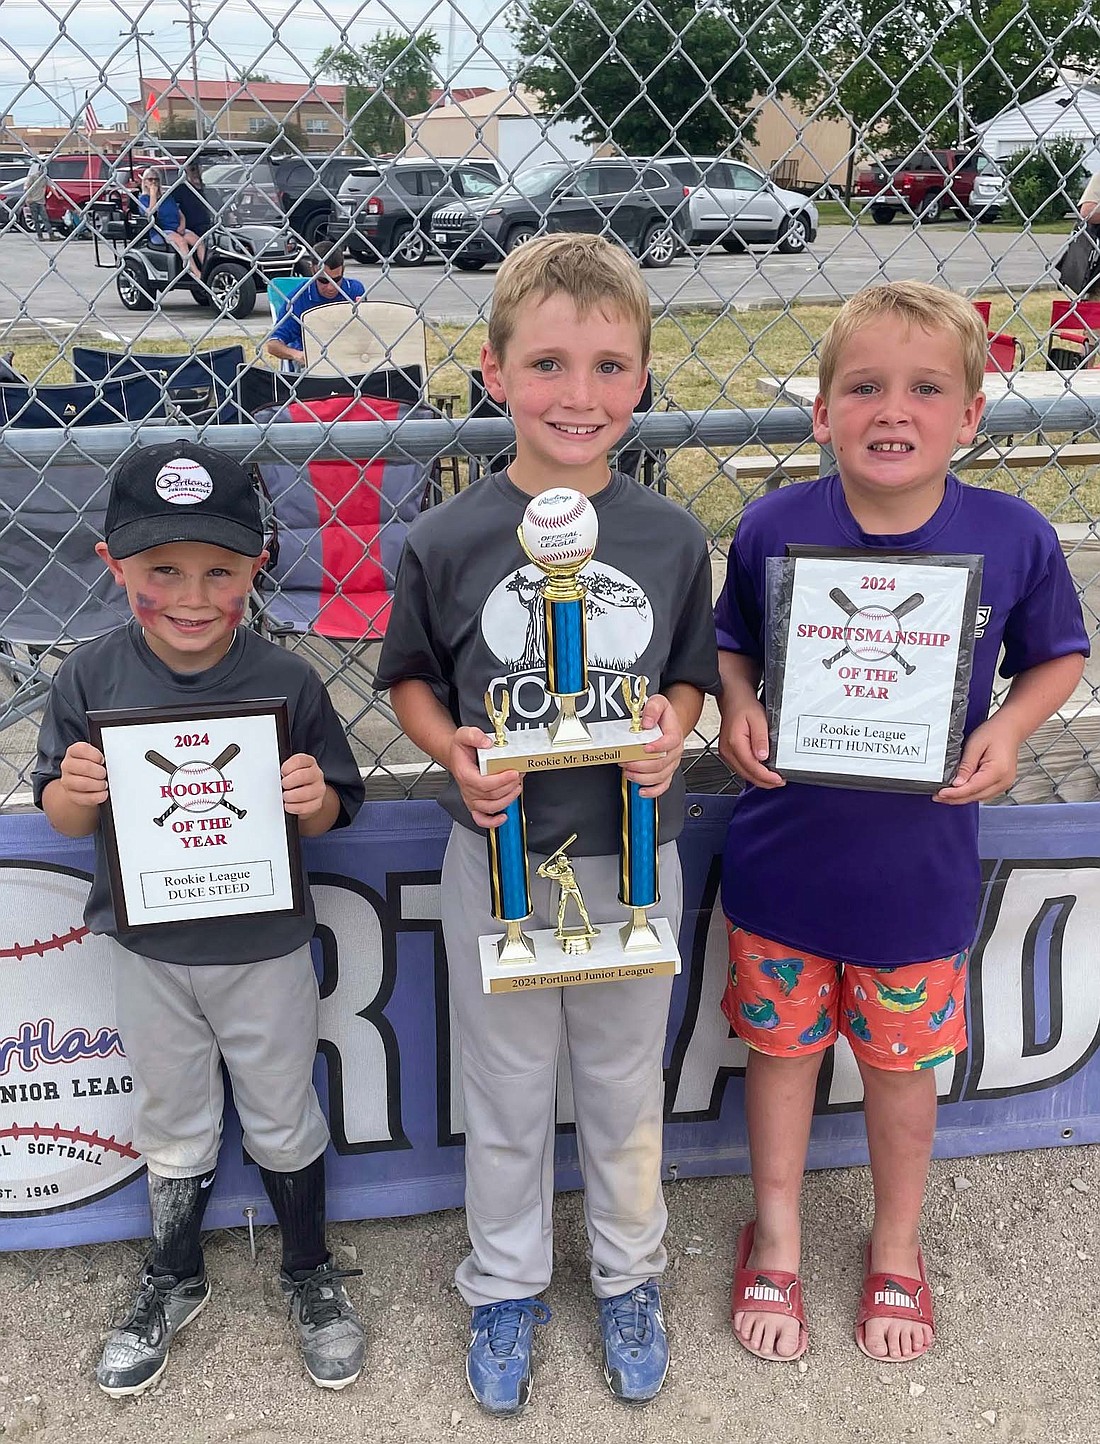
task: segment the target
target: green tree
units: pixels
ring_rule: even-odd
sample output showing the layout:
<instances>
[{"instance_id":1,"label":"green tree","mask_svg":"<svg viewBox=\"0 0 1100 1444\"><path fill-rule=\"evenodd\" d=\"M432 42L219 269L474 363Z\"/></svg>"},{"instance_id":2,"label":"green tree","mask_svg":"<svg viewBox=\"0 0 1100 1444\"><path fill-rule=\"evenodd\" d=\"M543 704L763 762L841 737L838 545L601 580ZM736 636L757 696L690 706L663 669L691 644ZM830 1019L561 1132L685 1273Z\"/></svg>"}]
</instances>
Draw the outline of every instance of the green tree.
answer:
<instances>
[{"instance_id":1,"label":"green tree","mask_svg":"<svg viewBox=\"0 0 1100 1444\"><path fill-rule=\"evenodd\" d=\"M405 144L405 118L427 110L433 78L433 64L441 50L434 32L425 30L414 36L398 30L384 30L368 44L357 49L347 45L325 48L316 61L318 73L332 75L346 85L346 103L354 139L368 155L398 152Z\"/></svg>"},{"instance_id":2,"label":"green tree","mask_svg":"<svg viewBox=\"0 0 1100 1444\"><path fill-rule=\"evenodd\" d=\"M554 113L577 124L582 138L594 144L611 140L626 153L653 154L670 149L708 154L754 137L749 113L751 97L791 66L803 43L781 7L745 0L557 0L531 0L508 20L521 60L515 79L537 93Z\"/></svg>"},{"instance_id":3,"label":"green tree","mask_svg":"<svg viewBox=\"0 0 1100 1444\"><path fill-rule=\"evenodd\" d=\"M176 114L161 122L157 127L157 133L160 139L196 139L196 124L194 118Z\"/></svg>"},{"instance_id":4,"label":"green tree","mask_svg":"<svg viewBox=\"0 0 1100 1444\"><path fill-rule=\"evenodd\" d=\"M906 150L916 144L951 145L959 138L960 122L965 137L1008 105L1024 103L1056 85L1063 68L1091 72L1100 58L1100 32L1095 25L1081 23L1079 0L907 0L904 5L895 0L796 0L792 16L806 35L806 56L792 93L816 100L826 111L853 122L878 151Z\"/></svg>"},{"instance_id":5,"label":"green tree","mask_svg":"<svg viewBox=\"0 0 1100 1444\"><path fill-rule=\"evenodd\" d=\"M1036 223L1059 222L1070 209L1074 211L1089 174L1083 165L1085 147L1079 141L1060 136L1044 142L1036 149L1015 151L1004 163L1004 169L1009 176L1012 199L1021 216Z\"/></svg>"},{"instance_id":6,"label":"green tree","mask_svg":"<svg viewBox=\"0 0 1100 1444\"><path fill-rule=\"evenodd\" d=\"M267 143L278 143L281 149L304 151L308 149L306 136L300 125L293 120L285 119L279 122L273 121L268 123L255 132L249 132L249 139Z\"/></svg>"},{"instance_id":7,"label":"green tree","mask_svg":"<svg viewBox=\"0 0 1100 1444\"><path fill-rule=\"evenodd\" d=\"M240 75L241 84L260 83L271 83L271 77L266 73L253 69L244 70Z\"/></svg>"}]
</instances>

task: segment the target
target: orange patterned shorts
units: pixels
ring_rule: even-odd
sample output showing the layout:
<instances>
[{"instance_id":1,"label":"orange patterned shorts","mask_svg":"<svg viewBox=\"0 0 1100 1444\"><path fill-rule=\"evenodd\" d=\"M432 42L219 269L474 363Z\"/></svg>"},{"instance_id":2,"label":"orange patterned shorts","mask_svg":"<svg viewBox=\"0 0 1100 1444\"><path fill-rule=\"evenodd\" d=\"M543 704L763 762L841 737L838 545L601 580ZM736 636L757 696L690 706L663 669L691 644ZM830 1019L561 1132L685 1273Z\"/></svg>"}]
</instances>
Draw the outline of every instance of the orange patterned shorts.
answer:
<instances>
[{"instance_id":1,"label":"orange patterned shorts","mask_svg":"<svg viewBox=\"0 0 1100 1444\"><path fill-rule=\"evenodd\" d=\"M964 1003L968 950L944 958L887 969L845 963L801 951L728 924L730 956L729 978L721 1006L734 1031L754 1050L774 1057L797 1056L821 1051L834 1043L840 1031L847 1037L856 1056L872 1066L894 1072L931 1068L967 1047Z\"/></svg>"}]
</instances>

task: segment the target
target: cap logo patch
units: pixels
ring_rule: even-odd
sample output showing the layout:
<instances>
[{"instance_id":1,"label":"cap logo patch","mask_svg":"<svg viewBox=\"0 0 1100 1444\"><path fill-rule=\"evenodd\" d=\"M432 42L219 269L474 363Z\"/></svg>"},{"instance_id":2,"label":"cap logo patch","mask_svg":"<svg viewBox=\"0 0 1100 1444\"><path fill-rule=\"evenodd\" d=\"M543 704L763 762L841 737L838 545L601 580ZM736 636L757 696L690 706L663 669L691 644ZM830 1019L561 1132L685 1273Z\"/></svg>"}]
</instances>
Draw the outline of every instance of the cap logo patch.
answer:
<instances>
[{"instance_id":1,"label":"cap logo patch","mask_svg":"<svg viewBox=\"0 0 1100 1444\"><path fill-rule=\"evenodd\" d=\"M213 481L206 469L200 463L188 458L179 458L164 465L157 474L155 481L156 492L164 502L176 505L193 505L203 502L211 496L213 489Z\"/></svg>"}]
</instances>

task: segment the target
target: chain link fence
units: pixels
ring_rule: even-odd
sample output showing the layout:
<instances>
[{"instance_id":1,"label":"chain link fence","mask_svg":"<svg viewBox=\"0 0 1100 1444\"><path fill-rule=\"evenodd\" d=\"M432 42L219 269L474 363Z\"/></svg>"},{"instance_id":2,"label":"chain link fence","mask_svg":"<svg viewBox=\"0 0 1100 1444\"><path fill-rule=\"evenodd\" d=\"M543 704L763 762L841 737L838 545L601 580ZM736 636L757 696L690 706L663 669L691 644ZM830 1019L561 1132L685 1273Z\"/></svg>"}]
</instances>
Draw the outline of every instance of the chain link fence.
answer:
<instances>
[{"instance_id":1,"label":"chain link fence","mask_svg":"<svg viewBox=\"0 0 1100 1444\"><path fill-rule=\"evenodd\" d=\"M840 300L876 279L933 279L975 298L990 325L989 415L982 441L957 462L968 479L1024 496L1057 525L1091 626L1096 631L1100 370L1092 371L1100 311L1059 291L1052 264L1070 237L1088 174L1100 168L1100 28L1077 0L1039 0L1012 16L940 3L679 3L675 0L468 0L437 5L300 0L261 9L248 0L151 0L141 8L91 0L68 12L36 0L7 0L0 49L6 115L0 149L0 589L0 803L25 807L39 716L52 672L66 648L119 622L120 602L95 557L109 465L129 444L194 434L253 463L268 495L273 556L255 596L253 624L309 657L328 685L374 796L431 795L439 780L371 687L394 565L410 520L507 457L511 431L481 387L478 363L496 264L543 229L604 231L639 257L653 300L655 327L649 407L622 448L622 464L697 514L712 536L716 589L740 510L764 489L817 474L808 416L817 345ZM1096 796L1097 673L1092 663L1074 699L1029 743L1014 801L1079 800ZM304 323L306 364L266 351L277 315L335 245L366 296L319 309ZM686 762L696 790L731 785L716 753L717 709L708 705Z\"/></svg>"}]
</instances>

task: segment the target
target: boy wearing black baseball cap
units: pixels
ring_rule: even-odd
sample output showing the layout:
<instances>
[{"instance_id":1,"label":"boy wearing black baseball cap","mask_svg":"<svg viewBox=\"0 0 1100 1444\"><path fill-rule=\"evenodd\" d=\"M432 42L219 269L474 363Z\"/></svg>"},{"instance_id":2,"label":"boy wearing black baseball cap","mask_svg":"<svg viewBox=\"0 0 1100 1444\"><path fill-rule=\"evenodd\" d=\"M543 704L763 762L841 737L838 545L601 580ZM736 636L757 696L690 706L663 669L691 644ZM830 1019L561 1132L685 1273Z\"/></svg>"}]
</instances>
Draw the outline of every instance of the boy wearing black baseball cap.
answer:
<instances>
[{"instance_id":1,"label":"boy wearing black baseball cap","mask_svg":"<svg viewBox=\"0 0 1100 1444\"><path fill-rule=\"evenodd\" d=\"M98 709L222 704L272 697L287 698L292 754L282 765L283 804L307 837L350 823L363 801L363 785L343 730L319 678L307 662L242 625L252 584L266 559L258 496L245 469L224 454L189 441L128 451L112 475L103 542L96 549L131 603L132 621L68 654L55 676L40 733L33 794L54 827L67 837L95 836L96 864L84 918L92 931L112 938L117 1024L133 1072L134 1140L148 1166L153 1238L135 1299L107 1341L95 1375L102 1390L115 1397L142 1393L162 1375L173 1336L199 1313L210 1295L199 1237L222 1131L221 1061L229 1069L248 1154L256 1161L283 1235L281 1285L289 1299L307 1372L320 1386L340 1389L356 1380L364 1359L364 1332L325 1244L324 1152L330 1135L311 1081L317 1042L318 991L309 947L316 920L307 888L304 917L265 915L176 922L130 931L119 926L112 906L99 810L108 793L103 755L88 742L87 712Z\"/></svg>"}]
</instances>

